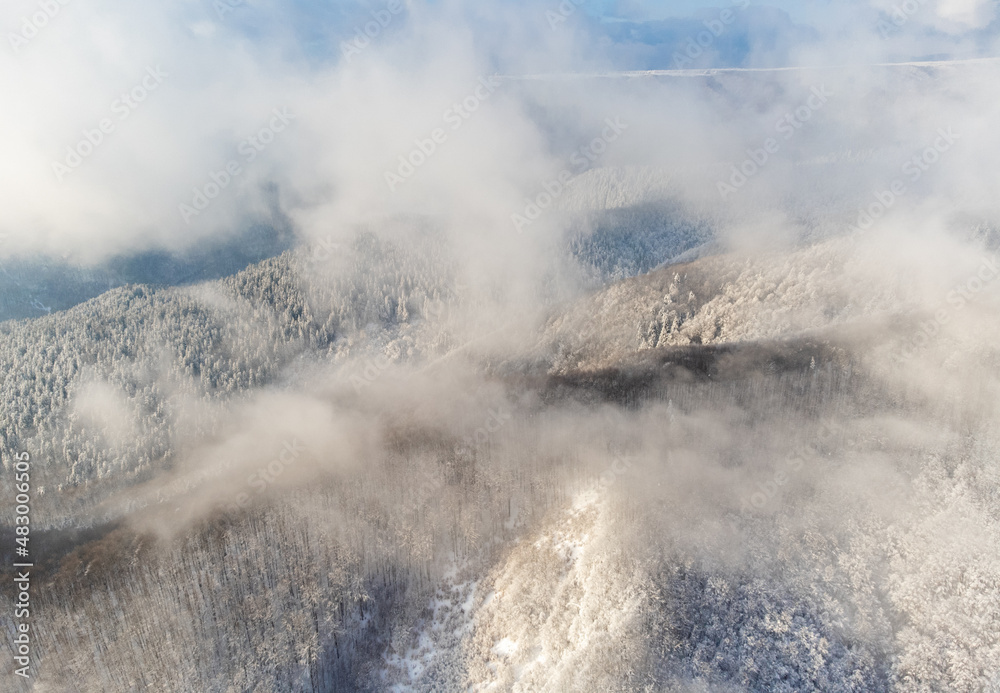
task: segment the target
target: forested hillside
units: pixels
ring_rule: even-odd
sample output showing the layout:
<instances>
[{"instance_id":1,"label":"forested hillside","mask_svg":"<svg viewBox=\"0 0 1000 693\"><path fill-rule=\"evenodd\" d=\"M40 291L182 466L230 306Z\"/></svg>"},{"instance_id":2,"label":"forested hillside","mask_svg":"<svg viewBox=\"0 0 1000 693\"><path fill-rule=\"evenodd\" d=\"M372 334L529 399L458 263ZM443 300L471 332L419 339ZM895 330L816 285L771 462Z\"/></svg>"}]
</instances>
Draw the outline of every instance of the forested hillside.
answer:
<instances>
[{"instance_id":1,"label":"forested hillside","mask_svg":"<svg viewBox=\"0 0 1000 693\"><path fill-rule=\"evenodd\" d=\"M994 691L997 675L1000 589L994 382L971 375L996 359L989 331L945 333L922 349L911 350L925 279L871 270L863 240L822 242L792 251L708 257L620 281L568 305L554 303L521 353L499 352L491 339L456 344L448 319L464 302L439 241L432 234L411 246L362 233L349 249L350 261L303 252L285 254L219 282L178 289L121 288L59 315L1 325L6 446L31 450L45 489L32 509L49 551L38 601L38 690L488 690L925 690ZM992 311L993 293L985 291L953 316L958 323ZM912 369L953 374L933 398Z\"/></svg>"},{"instance_id":2,"label":"forested hillside","mask_svg":"<svg viewBox=\"0 0 1000 693\"><path fill-rule=\"evenodd\" d=\"M73 517L77 522L99 499L170 468L176 458L217 427L219 417L232 402L254 390L278 382L284 369L305 354L332 360L350 351L348 338L369 325L379 325L392 340L407 334L406 328L433 310L450 291L438 268L430 270L434 250L414 248L405 253L363 235L353 250L354 272L327 280L321 262L302 252L267 260L222 281L185 288L121 287L67 311L32 320L0 322L0 366L5 374L0 395L0 443L7 449L32 449L47 460L36 499L42 526L59 526ZM203 417L185 416L184 409L202 403Z\"/></svg>"},{"instance_id":3,"label":"forested hillside","mask_svg":"<svg viewBox=\"0 0 1000 693\"><path fill-rule=\"evenodd\" d=\"M449 0L156 2L23 0L5 3L8 49L0 54L0 494L0 693L1000 693L1000 215L996 175L1000 129L1000 4L992 0L647 2Z\"/></svg>"}]
</instances>

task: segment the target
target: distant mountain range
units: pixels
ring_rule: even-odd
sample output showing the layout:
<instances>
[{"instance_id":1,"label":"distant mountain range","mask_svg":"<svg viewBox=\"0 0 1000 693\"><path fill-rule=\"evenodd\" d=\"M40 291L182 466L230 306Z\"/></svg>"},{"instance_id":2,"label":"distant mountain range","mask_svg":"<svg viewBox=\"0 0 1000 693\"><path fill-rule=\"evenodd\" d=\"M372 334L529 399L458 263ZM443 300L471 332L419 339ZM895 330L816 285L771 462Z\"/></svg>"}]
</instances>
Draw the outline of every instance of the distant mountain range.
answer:
<instances>
[{"instance_id":1,"label":"distant mountain range","mask_svg":"<svg viewBox=\"0 0 1000 693\"><path fill-rule=\"evenodd\" d=\"M35 317L66 309L116 287L131 284L174 286L186 285L230 275L253 263L277 255L293 246L295 239L289 230L257 225L229 238L209 243L197 249L184 253L153 251L115 257L90 267L83 267L58 258L18 257L0 260L0 321Z\"/></svg>"}]
</instances>

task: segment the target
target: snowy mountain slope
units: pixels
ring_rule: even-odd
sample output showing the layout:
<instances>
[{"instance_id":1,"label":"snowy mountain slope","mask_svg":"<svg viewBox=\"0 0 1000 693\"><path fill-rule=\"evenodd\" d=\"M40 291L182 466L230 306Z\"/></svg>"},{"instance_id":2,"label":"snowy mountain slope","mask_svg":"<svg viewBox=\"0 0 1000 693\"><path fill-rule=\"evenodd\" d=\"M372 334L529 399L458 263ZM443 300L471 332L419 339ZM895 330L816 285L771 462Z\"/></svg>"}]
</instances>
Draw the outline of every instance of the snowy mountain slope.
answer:
<instances>
[{"instance_id":1,"label":"snowy mountain slope","mask_svg":"<svg viewBox=\"0 0 1000 693\"><path fill-rule=\"evenodd\" d=\"M676 196L680 190L671 171L649 167L628 167L622 168L602 166L587 170L575 178L565 192L555 203L559 210L583 212L597 210L611 210L625 208Z\"/></svg>"},{"instance_id":2,"label":"snowy mountain slope","mask_svg":"<svg viewBox=\"0 0 1000 693\"><path fill-rule=\"evenodd\" d=\"M438 597L433 609L463 614L448 639L425 644L429 657L452 662L451 676L464 675L462 685L484 690L712 690L845 691L945 689L987 691L997 675L995 605L998 599L995 499L996 436L979 429L975 442L969 441L919 395L904 399L868 374L824 379L830 368L790 365L789 379L749 381L732 389L704 378L696 388L680 383L653 397L673 396L669 406L632 403L649 416L644 431L660 425L663 441L649 449L652 459L626 466L605 461L605 471L534 524L475 583L472 622L468 617L469 591L456 592L444 608ZM433 690L444 680L422 670L400 680L404 689ZM959 405L973 411L985 402Z\"/></svg>"},{"instance_id":3,"label":"snowy mountain slope","mask_svg":"<svg viewBox=\"0 0 1000 693\"><path fill-rule=\"evenodd\" d=\"M633 690L654 678L648 674L650 662L642 634L651 613L646 599L651 587L642 583L642 575L631 569L635 558L615 550L614 532L606 514L610 512L596 487L581 492L566 510L555 515L538 533L527 536L513 548L503 563L482 581L475 611L474 632L466 646L470 681L475 681L474 690L487 691Z\"/></svg>"},{"instance_id":4,"label":"snowy mountain slope","mask_svg":"<svg viewBox=\"0 0 1000 693\"><path fill-rule=\"evenodd\" d=\"M322 267L300 252L265 261L224 280L193 287L163 288L132 286L116 289L69 310L34 320L0 323L0 362L4 371L0 441L6 449L26 447L49 459L37 478L36 501L42 525L58 526L75 516L78 524L97 501L170 470L192 443L212 436L231 408L247 396L282 380L285 372L305 357L334 362L358 351L357 339L369 326L380 325L384 343L394 342L398 358L405 357L422 325L421 317L438 315L436 302L450 294L446 276L429 269L428 249L412 248L404 255L362 237L356 250L355 272L332 279L309 281ZM115 503L93 522L116 520L123 510ZM378 354L371 329L359 349ZM197 417L184 416L183 411L199 411Z\"/></svg>"},{"instance_id":5,"label":"snowy mountain slope","mask_svg":"<svg viewBox=\"0 0 1000 693\"><path fill-rule=\"evenodd\" d=\"M567 301L542 303L508 325L490 324L489 302L468 291L442 238L430 232L411 243L368 233L328 261L299 252L266 261L221 281L183 289L123 288L60 314L0 326L5 446L30 448L41 460L35 510L54 550L40 564L39 690L360 690L647 690L986 691L998 674L997 436L998 286L989 279L990 234L930 235L913 229L746 249L714 243L712 254L609 283ZM607 210L592 246L578 241L567 261L631 273L664 252L700 241L695 224L659 234L655 219L695 219L686 208L632 198L622 208ZM485 330L456 329L471 314Z\"/></svg>"},{"instance_id":6,"label":"snowy mountain slope","mask_svg":"<svg viewBox=\"0 0 1000 693\"><path fill-rule=\"evenodd\" d=\"M856 236L825 241L785 253L764 252L751 255L718 255L667 267L614 284L591 295L548 321L539 348L550 357L554 369L603 367L632 352L660 346L734 344L790 337L818 330L833 332L852 324L877 323L920 310L923 288L918 277L901 275L887 266L881 269L864 255L879 249ZM943 305L949 293L946 286L936 298ZM969 265L970 277L983 268ZM985 252L980 262L988 263L991 255Z\"/></svg>"}]
</instances>

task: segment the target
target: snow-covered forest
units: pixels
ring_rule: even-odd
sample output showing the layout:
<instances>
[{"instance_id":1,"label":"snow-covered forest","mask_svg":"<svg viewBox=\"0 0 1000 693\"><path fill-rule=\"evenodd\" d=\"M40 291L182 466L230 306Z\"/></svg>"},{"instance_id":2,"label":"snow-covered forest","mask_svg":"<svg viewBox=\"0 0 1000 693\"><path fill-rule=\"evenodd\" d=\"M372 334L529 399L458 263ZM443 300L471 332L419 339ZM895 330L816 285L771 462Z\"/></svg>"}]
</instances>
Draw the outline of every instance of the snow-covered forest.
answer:
<instances>
[{"instance_id":1,"label":"snow-covered forest","mask_svg":"<svg viewBox=\"0 0 1000 693\"><path fill-rule=\"evenodd\" d=\"M0 85L18 98L0 112L0 190L0 600L0 692L395 693L785 692L1000 693L1000 210L996 202L998 13L988 2L929 2L913 13L875 2L682 4L566 2L542 9L504 2L397 2L304 9L294 2L152 3L96 2L33 7L0 60Z\"/></svg>"},{"instance_id":2,"label":"snow-covered forest","mask_svg":"<svg viewBox=\"0 0 1000 693\"><path fill-rule=\"evenodd\" d=\"M34 508L46 555L38 622L39 685L61 690L459 690L471 682L521 690L983 690L997 674L999 614L995 383L976 376L997 359L989 332L955 333L908 360L887 360L881 353L905 346L921 315L899 309L921 282L867 275L853 243L837 240L809 244L791 254L715 255L616 282L576 302L555 304L538 323L535 342L520 354L498 349L494 339L459 342L452 322L464 307L447 253L433 233L408 248L365 232L341 252L351 270L324 282L318 258L291 252L218 282L178 290L127 286L50 317L2 324L5 445L44 457ZM917 368L953 373L935 394L906 375ZM985 294L965 310L979 321L994 305Z\"/></svg>"}]
</instances>

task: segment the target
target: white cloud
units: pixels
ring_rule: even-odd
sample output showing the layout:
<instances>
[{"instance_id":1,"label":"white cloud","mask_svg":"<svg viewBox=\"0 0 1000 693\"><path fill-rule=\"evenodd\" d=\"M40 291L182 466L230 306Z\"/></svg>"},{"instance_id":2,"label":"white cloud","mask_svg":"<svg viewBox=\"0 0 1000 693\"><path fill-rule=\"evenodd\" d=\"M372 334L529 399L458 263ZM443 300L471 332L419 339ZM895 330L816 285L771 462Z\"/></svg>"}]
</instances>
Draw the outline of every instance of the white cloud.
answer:
<instances>
[{"instance_id":1,"label":"white cloud","mask_svg":"<svg viewBox=\"0 0 1000 693\"><path fill-rule=\"evenodd\" d=\"M992 0L941 0L937 4L936 9L937 15L951 25L956 26L960 29L977 29L985 27L996 17L996 2Z\"/></svg>"},{"instance_id":2,"label":"white cloud","mask_svg":"<svg viewBox=\"0 0 1000 693\"><path fill-rule=\"evenodd\" d=\"M604 165L637 163L687 171L741 154L740 143L761 138L727 121L725 106L708 92L696 99L672 97L674 86L651 91L597 83L548 89L507 82L454 130L446 120L455 103L474 95L480 80L497 71L516 73L605 70L604 47L576 29L551 32L543 14L496 2L469 8L459 3L412 4L347 64L327 65L315 55L339 56L339 41L352 35L350 18L340 34L321 26L314 31L330 44L305 50L292 27L308 18L281 15L279 5L242 4L220 19L207 3L138 6L117 0L66 3L19 49L0 52L0 89L11 98L0 114L0 186L5 198L0 254L39 252L93 261L118 252L156 247L179 249L194 246L213 235L232 233L250 217L270 212L262 186L276 183L280 203L306 237L321 238L394 215L434 216L453 232L470 259L522 275L537 274L545 236L510 243L510 216L542 182L565 166L562 155L584 141L606 117L627 116L637 127L601 159ZM914 17L955 26L980 27L994 15L992 3L950 0ZM390 193L384 176L438 127L448 138L405 184ZM836 136L840 142L869 137L861 122L872 110L851 99L838 101L823 117L844 127ZM851 56L879 63L888 48L871 26L851 37ZM198 215L181 215L181 204L191 206L234 161L240 169ZM296 120L261 147L246 144L266 128L275 109L289 108ZM813 45L799 57L818 64L842 60L841 37ZM16 33L38 5L22 1L7 12L0 25ZM794 105L795 90L761 108L761 112ZM822 148L827 128L794 142ZM257 21L262 35L252 39L236 26ZM149 70L166 75L151 89ZM130 106L125 95L134 90L143 98Z\"/></svg>"}]
</instances>

